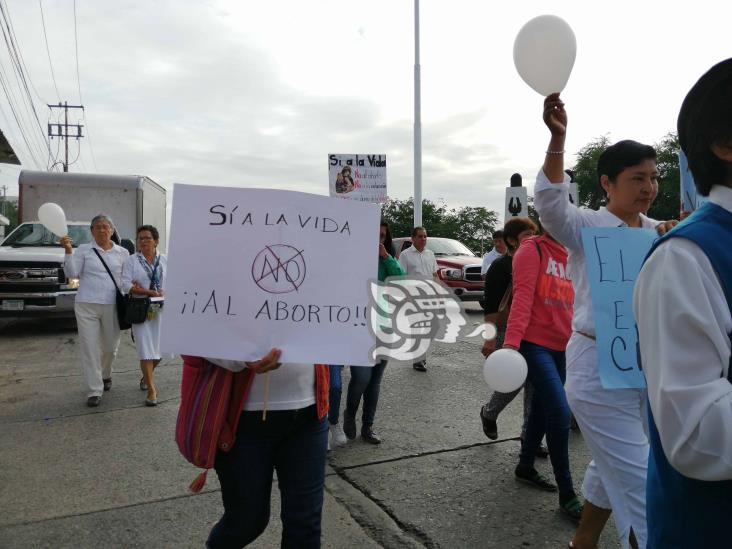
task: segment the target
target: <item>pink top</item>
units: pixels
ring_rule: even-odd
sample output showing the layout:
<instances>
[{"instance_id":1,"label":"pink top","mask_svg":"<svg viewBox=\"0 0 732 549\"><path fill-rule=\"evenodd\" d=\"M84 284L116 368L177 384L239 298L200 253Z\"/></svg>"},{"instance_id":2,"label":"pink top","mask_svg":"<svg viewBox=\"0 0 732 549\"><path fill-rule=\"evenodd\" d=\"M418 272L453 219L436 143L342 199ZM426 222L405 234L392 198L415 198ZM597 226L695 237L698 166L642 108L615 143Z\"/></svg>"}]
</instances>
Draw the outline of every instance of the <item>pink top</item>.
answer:
<instances>
[{"instance_id":1,"label":"pink top","mask_svg":"<svg viewBox=\"0 0 732 549\"><path fill-rule=\"evenodd\" d=\"M572 283L567 274L567 251L561 244L545 235L524 240L515 254L513 260L513 299L509 316L504 344L518 348L523 340L558 351L564 351L570 336L574 296Z\"/></svg>"}]
</instances>

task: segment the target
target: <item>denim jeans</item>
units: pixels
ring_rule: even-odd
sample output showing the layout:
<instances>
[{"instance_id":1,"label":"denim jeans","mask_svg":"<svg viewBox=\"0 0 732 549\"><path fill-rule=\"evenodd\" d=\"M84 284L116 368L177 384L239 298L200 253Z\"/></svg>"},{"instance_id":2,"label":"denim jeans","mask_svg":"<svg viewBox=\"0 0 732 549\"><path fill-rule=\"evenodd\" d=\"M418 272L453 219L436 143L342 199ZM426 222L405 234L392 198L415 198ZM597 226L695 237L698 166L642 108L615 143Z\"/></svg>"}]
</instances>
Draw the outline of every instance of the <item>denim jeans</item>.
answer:
<instances>
[{"instance_id":1,"label":"denim jeans","mask_svg":"<svg viewBox=\"0 0 732 549\"><path fill-rule=\"evenodd\" d=\"M528 374L527 378L534 388L534 395L525 436L522 442L519 462L524 465L533 467L536 452L545 431L552 466L559 491L565 493L573 490L571 475L569 467L568 444L570 421L570 410L564 388L566 373L565 352L555 351L542 346L522 341L520 351L526 360L528 367Z\"/></svg>"},{"instance_id":2,"label":"denim jeans","mask_svg":"<svg viewBox=\"0 0 732 549\"><path fill-rule=\"evenodd\" d=\"M342 365L329 365L330 382L329 399L329 410L328 417L330 425L336 425L339 421L339 412L341 400L342 388Z\"/></svg>"},{"instance_id":3,"label":"denim jeans","mask_svg":"<svg viewBox=\"0 0 732 549\"><path fill-rule=\"evenodd\" d=\"M268 411L266 421L262 421L262 411L246 411L242 413L234 446L229 453L218 452L214 466L220 481L225 514L211 530L207 544L212 549L241 548L255 540L267 527L270 517L270 504L273 473L276 469L281 498L281 516L283 527L281 548L320 548L320 540L328 427L326 419L318 420L315 405L300 410Z\"/></svg>"},{"instance_id":4,"label":"denim jeans","mask_svg":"<svg viewBox=\"0 0 732 549\"><path fill-rule=\"evenodd\" d=\"M372 367L350 366L351 376L348 388L345 414L352 418L356 416L362 396L364 401L362 417L362 424L365 428L373 426L380 390L380 385L387 362L383 360Z\"/></svg>"}]
</instances>

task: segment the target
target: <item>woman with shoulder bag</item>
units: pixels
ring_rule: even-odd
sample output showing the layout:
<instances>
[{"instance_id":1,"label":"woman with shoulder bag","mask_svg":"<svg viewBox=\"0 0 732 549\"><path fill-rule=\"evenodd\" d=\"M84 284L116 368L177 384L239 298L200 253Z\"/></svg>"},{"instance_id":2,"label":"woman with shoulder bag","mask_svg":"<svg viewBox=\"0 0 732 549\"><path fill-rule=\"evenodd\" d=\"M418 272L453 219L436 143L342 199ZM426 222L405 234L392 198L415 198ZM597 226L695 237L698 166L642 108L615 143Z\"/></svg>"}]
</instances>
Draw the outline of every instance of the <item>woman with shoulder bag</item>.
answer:
<instances>
[{"instance_id":1,"label":"woman with shoulder bag","mask_svg":"<svg viewBox=\"0 0 732 549\"><path fill-rule=\"evenodd\" d=\"M120 339L120 331L116 308L117 282L121 277L122 265L129 256L127 250L110 240L115 230L112 220L105 215L99 214L91 220L91 231L94 241L88 244L81 244L74 252L72 238L65 235L60 242L65 249L64 272L68 278L78 278L80 282L74 306L79 336L80 356L84 377L87 387L87 405L94 408L100 404L103 391L110 391L112 382L111 375L112 363L116 355Z\"/></svg>"},{"instance_id":2,"label":"woman with shoulder bag","mask_svg":"<svg viewBox=\"0 0 732 549\"><path fill-rule=\"evenodd\" d=\"M132 331L138 353L142 375L140 382L140 390L147 390L146 406L157 406L157 393L152 372L161 359L159 347L161 323L162 301L149 302L150 298L163 298L164 276L167 265L166 257L158 253L159 235L157 228L151 225L143 225L137 229L137 252L128 258L122 270L122 290L134 298L145 300L148 304L146 317L141 323L132 323Z\"/></svg>"},{"instance_id":3,"label":"woman with shoulder bag","mask_svg":"<svg viewBox=\"0 0 732 549\"><path fill-rule=\"evenodd\" d=\"M486 357L496 350L501 349L506 331L506 325L511 306L512 296L513 255L522 241L537 233L538 227L527 217L514 217L506 223L503 234L507 249L506 254L492 262L486 274L484 300L485 322L495 323L497 332L494 339L485 341L481 352ZM520 388L510 393L494 392L489 400L479 411L484 434L493 441L498 438L497 417L522 389ZM532 392L531 385L527 384L524 388L524 405L522 431L523 438L528 422ZM545 458L548 454L544 447L540 447L537 455Z\"/></svg>"}]
</instances>

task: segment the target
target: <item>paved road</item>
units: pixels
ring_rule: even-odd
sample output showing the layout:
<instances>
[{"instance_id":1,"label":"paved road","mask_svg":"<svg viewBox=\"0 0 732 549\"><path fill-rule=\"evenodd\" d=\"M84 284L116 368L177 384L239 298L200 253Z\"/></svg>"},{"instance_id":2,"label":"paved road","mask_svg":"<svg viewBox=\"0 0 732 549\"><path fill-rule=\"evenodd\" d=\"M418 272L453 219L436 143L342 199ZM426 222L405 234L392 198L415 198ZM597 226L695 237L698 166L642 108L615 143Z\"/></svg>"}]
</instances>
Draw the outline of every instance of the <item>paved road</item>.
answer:
<instances>
[{"instance_id":1,"label":"paved road","mask_svg":"<svg viewBox=\"0 0 732 549\"><path fill-rule=\"evenodd\" d=\"M86 408L77 359L77 337L73 321L0 321L0 548L203 547L208 530L221 514L220 492L215 474L210 476L202 493L193 495L186 488L198 472L179 455L172 437L179 399L180 359L165 360L157 370L161 405L154 409L141 406L145 395L137 389L140 376L132 340L125 333L113 372L114 386L97 409ZM364 547L495 548L531 547L564 548L574 527L557 512L555 495L539 492L513 481L512 472L518 457L519 398L501 416L499 441L493 442L484 438L477 413L486 395L477 340L462 340L455 344L438 346L431 354L427 374L414 372L409 365L393 363L387 367L375 426L384 443L376 448L357 440L331 454L327 474L322 546L336 548ZM579 433L571 434L572 471L578 488L589 458ZM279 547L279 503L275 494L271 524L254 547ZM602 548L618 548L614 528L609 528L602 540ZM476 324L482 316L474 304L469 315ZM543 460L538 468L550 475L550 465Z\"/></svg>"}]
</instances>

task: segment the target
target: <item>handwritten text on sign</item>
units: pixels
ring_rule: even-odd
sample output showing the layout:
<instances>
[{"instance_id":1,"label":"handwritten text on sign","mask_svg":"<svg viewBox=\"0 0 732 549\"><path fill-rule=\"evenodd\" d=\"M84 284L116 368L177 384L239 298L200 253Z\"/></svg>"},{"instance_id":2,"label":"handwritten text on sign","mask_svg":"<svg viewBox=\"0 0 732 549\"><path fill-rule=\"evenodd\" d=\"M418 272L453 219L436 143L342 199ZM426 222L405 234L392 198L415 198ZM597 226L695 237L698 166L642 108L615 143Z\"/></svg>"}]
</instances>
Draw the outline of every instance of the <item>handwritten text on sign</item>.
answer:
<instances>
[{"instance_id":1,"label":"handwritten text on sign","mask_svg":"<svg viewBox=\"0 0 732 549\"><path fill-rule=\"evenodd\" d=\"M257 360L275 346L283 350L283 362L369 364L368 352L374 342L367 328L368 280L377 277L379 206L287 191L176 185L174 191L165 306L161 346L167 352L239 360Z\"/></svg>"},{"instance_id":2,"label":"handwritten text on sign","mask_svg":"<svg viewBox=\"0 0 732 549\"><path fill-rule=\"evenodd\" d=\"M604 388L645 388L645 381L640 364L640 354L638 340L638 332L632 306L634 284L647 253L658 236L654 230L630 228L583 228L582 233L583 246L585 254L595 322L600 377Z\"/></svg>"}]
</instances>

